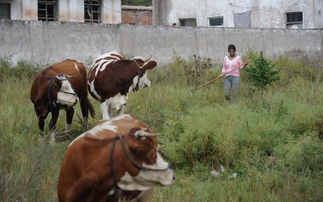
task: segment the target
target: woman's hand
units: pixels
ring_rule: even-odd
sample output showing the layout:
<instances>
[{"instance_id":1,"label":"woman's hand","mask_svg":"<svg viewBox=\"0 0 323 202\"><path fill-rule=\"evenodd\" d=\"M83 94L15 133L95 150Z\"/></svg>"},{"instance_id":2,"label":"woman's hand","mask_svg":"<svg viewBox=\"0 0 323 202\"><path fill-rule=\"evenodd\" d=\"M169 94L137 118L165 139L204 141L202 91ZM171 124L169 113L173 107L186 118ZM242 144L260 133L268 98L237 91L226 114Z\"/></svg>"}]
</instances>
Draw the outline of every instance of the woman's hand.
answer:
<instances>
[{"instance_id":1,"label":"woman's hand","mask_svg":"<svg viewBox=\"0 0 323 202\"><path fill-rule=\"evenodd\" d=\"M245 66L249 64L251 61L252 63L252 59L249 59L245 64Z\"/></svg>"},{"instance_id":2,"label":"woman's hand","mask_svg":"<svg viewBox=\"0 0 323 202\"><path fill-rule=\"evenodd\" d=\"M243 63L242 68L241 69L246 67L251 61L252 63L252 59L249 59L247 62Z\"/></svg>"}]
</instances>

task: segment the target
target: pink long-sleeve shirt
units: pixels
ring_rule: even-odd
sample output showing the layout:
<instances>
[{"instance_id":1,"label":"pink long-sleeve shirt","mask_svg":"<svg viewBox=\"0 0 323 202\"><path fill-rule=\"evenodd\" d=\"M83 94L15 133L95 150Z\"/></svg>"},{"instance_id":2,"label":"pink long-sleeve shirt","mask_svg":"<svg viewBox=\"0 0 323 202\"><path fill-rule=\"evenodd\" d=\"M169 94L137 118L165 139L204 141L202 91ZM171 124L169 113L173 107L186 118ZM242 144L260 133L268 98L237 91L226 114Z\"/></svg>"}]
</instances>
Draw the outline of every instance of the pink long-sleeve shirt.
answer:
<instances>
[{"instance_id":1,"label":"pink long-sleeve shirt","mask_svg":"<svg viewBox=\"0 0 323 202\"><path fill-rule=\"evenodd\" d=\"M239 70L243 68L243 63L241 58L238 54L234 59L230 60L228 56L225 56L224 59L223 65L222 72L224 75L226 77L230 75L238 77L240 76L239 72L241 71Z\"/></svg>"}]
</instances>

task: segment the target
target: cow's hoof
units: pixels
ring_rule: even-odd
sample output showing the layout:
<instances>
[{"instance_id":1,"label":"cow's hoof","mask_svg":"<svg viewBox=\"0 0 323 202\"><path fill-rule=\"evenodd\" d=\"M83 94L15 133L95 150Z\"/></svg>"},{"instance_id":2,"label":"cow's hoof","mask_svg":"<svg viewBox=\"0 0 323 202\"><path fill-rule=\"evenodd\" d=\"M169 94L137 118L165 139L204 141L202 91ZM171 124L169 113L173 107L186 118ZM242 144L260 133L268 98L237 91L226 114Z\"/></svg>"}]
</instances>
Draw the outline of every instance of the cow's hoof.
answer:
<instances>
[{"instance_id":1,"label":"cow's hoof","mask_svg":"<svg viewBox=\"0 0 323 202\"><path fill-rule=\"evenodd\" d=\"M44 137L43 133L41 133L39 134L37 140L38 138L38 142L40 142L44 141Z\"/></svg>"},{"instance_id":2,"label":"cow's hoof","mask_svg":"<svg viewBox=\"0 0 323 202\"><path fill-rule=\"evenodd\" d=\"M67 133L71 131L72 129L71 124L67 124L69 125L66 125L64 132L65 133Z\"/></svg>"},{"instance_id":3,"label":"cow's hoof","mask_svg":"<svg viewBox=\"0 0 323 202\"><path fill-rule=\"evenodd\" d=\"M220 176L220 172L215 171L217 170L213 170L209 173L214 177L219 177Z\"/></svg>"},{"instance_id":4,"label":"cow's hoof","mask_svg":"<svg viewBox=\"0 0 323 202\"><path fill-rule=\"evenodd\" d=\"M86 117L84 117L82 124L82 125L85 130L88 126L88 118Z\"/></svg>"},{"instance_id":5,"label":"cow's hoof","mask_svg":"<svg viewBox=\"0 0 323 202\"><path fill-rule=\"evenodd\" d=\"M49 143L51 144L55 144L55 133L51 133L49 139Z\"/></svg>"}]
</instances>

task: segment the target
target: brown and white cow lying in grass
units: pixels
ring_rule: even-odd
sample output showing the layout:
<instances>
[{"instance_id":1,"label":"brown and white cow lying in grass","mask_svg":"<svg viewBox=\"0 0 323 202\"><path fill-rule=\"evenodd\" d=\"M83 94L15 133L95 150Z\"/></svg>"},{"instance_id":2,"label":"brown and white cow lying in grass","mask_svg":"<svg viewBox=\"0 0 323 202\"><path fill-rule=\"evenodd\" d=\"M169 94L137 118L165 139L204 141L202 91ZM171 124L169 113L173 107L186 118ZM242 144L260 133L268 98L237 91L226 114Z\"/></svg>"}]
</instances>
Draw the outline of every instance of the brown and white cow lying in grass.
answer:
<instances>
[{"instance_id":1,"label":"brown and white cow lying in grass","mask_svg":"<svg viewBox=\"0 0 323 202\"><path fill-rule=\"evenodd\" d=\"M129 60L120 54L115 52L110 52L110 53L103 55L96 59L95 63L90 70L88 76L88 90L93 97L101 102L102 119L106 120L113 116L114 112L118 116L124 114L124 108L128 98L128 93L132 91L136 91L145 87L150 86L151 82L147 78L146 70L154 68L157 64L156 62L150 59L144 59L141 57L135 57Z\"/></svg>"},{"instance_id":2,"label":"brown and white cow lying in grass","mask_svg":"<svg viewBox=\"0 0 323 202\"><path fill-rule=\"evenodd\" d=\"M67 125L66 129L69 129L72 123L74 111L73 106L80 100L81 109L85 126L87 123L89 110L93 118L95 113L93 107L88 99L87 94L86 79L87 75L85 66L77 61L68 59L55 64L41 71L35 77L31 89L30 98L34 105L35 111L38 118L38 126L43 133L46 116L50 113L52 114L51 120L49 124L49 129L51 132L51 142L55 141L55 135L54 131L56 127L56 123L58 118L60 109L64 109L66 112Z\"/></svg>"},{"instance_id":3,"label":"brown and white cow lying in grass","mask_svg":"<svg viewBox=\"0 0 323 202\"><path fill-rule=\"evenodd\" d=\"M169 167L168 163L163 160L158 151L157 142L157 137L159 134L153 133L146 124L129 115L123 115L112 119L100 121L91 129L85 132L78 137L70 144L61 167L58 185L58 197L60 202L101 201L107 201L111 202L123 200L138 200L143 196L144 192L149 192L155 185L171 185L174 181L174 173Z\"/></svg>"}]
</instances>

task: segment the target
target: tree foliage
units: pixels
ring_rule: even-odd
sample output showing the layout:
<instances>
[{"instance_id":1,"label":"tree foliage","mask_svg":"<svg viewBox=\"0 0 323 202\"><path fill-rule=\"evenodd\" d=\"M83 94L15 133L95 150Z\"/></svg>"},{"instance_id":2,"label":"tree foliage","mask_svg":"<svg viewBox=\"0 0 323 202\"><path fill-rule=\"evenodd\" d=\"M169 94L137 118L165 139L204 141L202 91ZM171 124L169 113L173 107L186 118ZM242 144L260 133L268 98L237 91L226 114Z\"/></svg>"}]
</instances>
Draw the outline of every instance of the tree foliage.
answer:
<instances>
[{"instance_id":1,"label":"tree foliage","mask_svg":"<svg viewBox=\"0 0 323 202\"><path fill-rule=\"evenodd\" d=\"M136 6L140 5L145 6L151 6L152 4L152 0L122 0L122 5L129 5Z\"/></svg>"},{"instance_id":2,"label":"tree foliage","mask_svg":"<svg viewBox=\"0 0 323 202\"><path fill-rule=\"evenodd\" d=\"M247 75L248 75L248 79L258 90L262 90L266 89L271 86L274 82L279 80L280 79L279 74L278 76L279 71L275 70L275 65L269 60L264 58L262 53L261 51L260 55L257 55L253 61L249 68L246 69Z\"/></svg>"}]
</instances>

